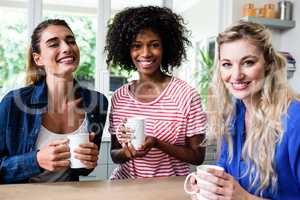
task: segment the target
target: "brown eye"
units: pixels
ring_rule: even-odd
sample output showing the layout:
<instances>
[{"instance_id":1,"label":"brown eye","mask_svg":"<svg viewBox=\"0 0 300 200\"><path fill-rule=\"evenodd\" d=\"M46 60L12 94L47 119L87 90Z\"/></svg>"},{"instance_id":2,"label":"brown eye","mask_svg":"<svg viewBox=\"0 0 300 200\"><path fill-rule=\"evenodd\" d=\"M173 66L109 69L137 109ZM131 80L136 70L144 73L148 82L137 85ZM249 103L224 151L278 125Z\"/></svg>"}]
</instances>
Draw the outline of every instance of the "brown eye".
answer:
<instances>
[{"instance_id":1,"label":"brown eye","mask_svg":"<svg viewBox=\"0 0 300 200\"><path fill-rule=\"evenodd\" d=\"M242 64L246 67L250 67L254 65L256 63L252 60L247 60Z\"/></svg>"},{"instance_id":2,"label":"brown eye","mask_svg":"<svg viewBox=\"0 0 300 200\"><path fill-rule=\"evenodd\" d=\"M222 66L224 68L230 68L231 66L231 64L229 63L222 63L221 67Z\"/></svg>"},{"instance_id":3,"label":"brown eye","mask_svg":"<svg viewBox=\"0 0 300 200\"><path fill-rule=\"evenodd\" d=\"M59 46L59 43L55 42L56 43L52 43L48 45L49 47L54 48Z\"/></svg>"},{"instance_id":4,"label":"brown eye","mask_svg":"<svg viewBox=\"0 0 300 200\"><path fill-rule=\"evenodd\" d=\"M71 39L67 40L68 45L69 44L73 44L72 45L76 44L76 40L74 39Z\"/></svg>"},{"instance_id":5,"label":"brown eye","mask_svg":"<svg viewBox=\"0 0 300 200\"><path fill-rule=\"evenodd\" d=\"M161 46L160 45L159 43L153 43L152 46L153 48L157 48Z\"/></svg>"},{"instance_id":6,"label":"brown eye","mask_svg":"<svg viewBox=\"0 0 300 200\"><path fill-rule=\"evenodd\" d=\"M138 49L142 46L139 44L132 44L131 47L131 49Z\"/></svg>"}]
</instances>

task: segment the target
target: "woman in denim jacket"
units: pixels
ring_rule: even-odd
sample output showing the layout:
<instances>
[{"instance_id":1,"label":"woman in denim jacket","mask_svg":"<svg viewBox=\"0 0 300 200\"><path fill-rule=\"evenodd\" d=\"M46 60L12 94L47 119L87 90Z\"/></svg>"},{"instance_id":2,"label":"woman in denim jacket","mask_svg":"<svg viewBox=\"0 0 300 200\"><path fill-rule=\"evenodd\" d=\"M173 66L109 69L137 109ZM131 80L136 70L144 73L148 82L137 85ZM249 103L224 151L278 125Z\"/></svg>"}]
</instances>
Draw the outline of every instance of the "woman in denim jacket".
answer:
<instances>
[{"instance_id":1,"label":"woman in denim jacket","mask_svg":"<svg viewBox=\"0 0 300 200\"><path fill-rule=\"evenodd\" d=\"M27 86L23 88L9 92L3 99L0 106L0 178L5 183L44 182L69 181L77 181L80 175L87 175L96 167L97 163L102 133L105 122L108 103L106 98L103 94L83 88L74 80L73 73L76 69L79 63L80 57L79 49L76 43L74 35L67 23L63 20L55 19L50 19L39 24L35 29L32 35L29 53L26 82ZM76 156L86 167L79 169L71 169L69 160L70 156L70 150L68 146L67 135L77 134L82 132L89 133L90 142L82 145L75 150Z\"/></svg>"}]
</instances>

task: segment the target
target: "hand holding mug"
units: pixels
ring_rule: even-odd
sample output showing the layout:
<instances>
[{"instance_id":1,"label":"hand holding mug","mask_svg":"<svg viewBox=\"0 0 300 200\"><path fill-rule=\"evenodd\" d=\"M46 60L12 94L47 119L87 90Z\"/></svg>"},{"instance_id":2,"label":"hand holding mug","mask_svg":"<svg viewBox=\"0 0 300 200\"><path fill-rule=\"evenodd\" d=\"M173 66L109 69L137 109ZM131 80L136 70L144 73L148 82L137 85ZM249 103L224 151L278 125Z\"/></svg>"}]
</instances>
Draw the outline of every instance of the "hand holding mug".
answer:
<instances>
[{"instance_id":1,"label":"hand holding mug","mask_svg":"<svg viewBox=\"0 0 300 200\"><path fill-rule=\"evenodd\" d=\"M142 144L141 148L138 149L138 150L134 148L134 146L130 143L124 144L123 146L123 150L126 156L127 157L132 159L133 158L139 157L143 157L155 146L157 139L151 136L146 136L146 138L144 144Z\"/></svg>"},{"instance_id":2,"label":"hand holding mug","mask_svg":"<svg viewBox=\"0 0 300 200\"><path fill-rule=\"evenodd\" d=\"M116 138L117 136L118 141L122 146L123 148L125 144L129 144L130 143L133 136L132 137L133 133L133 130L130 128L126 127L126 125L127 119L125 119L127 118L123 119L121 123L119 125L117 129Z\"/></svg>"},{"instance_id":3,"label":"hand holding mug","mask_svg":"<svg viewBox=\"0 0 300 200\"><path fill-rule=\"evenodd\" d=\"M79 147L75 148L74 151L75 155L74 157L79 160L85 165L84 168L91 169L95 168L97 166L97 162L99 153L98 146L92 142L94 139L95 135L96 134L92 132L89 136L89 141L86 143L79 144Z\"/></svg>"},{"instance_id":4,"label":"hand holding mug","mask_svg":"<svg viewBox=\"0 0 300 200\"><path fill-rule=\"evenodd\" d=\"M221 197L225 199L231 199L233 200L248 199L246 198L252 195L249 193L241 187L239 183L234 179L234 177L227 173L226 172L210 168L206 171L209 173L214 176L208 176L206 175L202 176L203 180L213 183L212 187L206 189L210 192L210 196L205 194L203 196L208 199L216 199Z\"/></svg>"},{"instance_id":5,"label":"hand holding mug","mask_svg":"<svg viewBox=\"0 0 300 200\"><path fill-rule=\"evenodd\" d=\"M69 140L66 139L62 140L56 140L52 141L42 148L37 152L37 161L40 167L46 170L51 171L59 171L68 168L70 164L69 157L70 159L70 149L68 145L68 141Z\"/></svg>"},{"instance_id":6,"label":"hand holding mug","mask_svg":"<svg viewBox=\"0 0 300 200\"><path fill-rule=\"evenodd\" d=\"M186 178L184 184L184 188L185 192L195 197L192 199L200 200L209 200L214 191L211 191L211 188L215 188L218 186L212 181L207 180L203 177L206 177L215 178L214 175L209 173L209 169L213 169L220 172L221 174L224 170L223 168L215 165L201 165L196 167L196 172L190 173Z\"/></svg>"},{"instance_id":7,"label":"hand holding mug","mask_svg":"<svg viewBox=\"0 0 300 200\"><path fill-rule=\"evenodd\" d=\"M70 162L71 160L71 168L84 168L91 169L96 167L98 158L99 151L98 150L98 146L92 142L91 142L94 138L95 137L94 133L90 134L84 133L80 133L78 134L70 135L68 136L71 155Z\"/></svg>"}]
</instances>

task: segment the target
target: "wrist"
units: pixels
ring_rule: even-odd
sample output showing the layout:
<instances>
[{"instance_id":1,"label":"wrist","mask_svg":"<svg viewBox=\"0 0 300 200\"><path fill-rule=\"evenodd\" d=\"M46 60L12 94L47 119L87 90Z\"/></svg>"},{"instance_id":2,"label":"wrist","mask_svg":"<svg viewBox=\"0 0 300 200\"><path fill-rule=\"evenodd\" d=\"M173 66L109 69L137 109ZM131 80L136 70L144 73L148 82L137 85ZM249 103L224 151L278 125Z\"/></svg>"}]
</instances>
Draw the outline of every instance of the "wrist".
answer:
<instances>
[{"instance_id":1,"label":"wrist","mask_svg":"<svg viewBox=\"0 0 300 200\"><path fill-rule=\"evenodd\" d=\"M37 166L39 167L40 171L41 172L45 171L45 169L41 167L40 160L40 149L38 149L36 153L36 158Z\"/></svg>"},{"instance_id":2,"label":"wrist","mask_svg":"<svg viewBox=\"0 0 300 200\"><path fill-rule=\"evenodd\" d=\"M245 190L246 195L245 196L245 200L253 200L253 195L252 195L246 191Z\"/></svg>"},{"instance_id":3,"label":"wrist","mask_svg":"<svg viewBox=\"0 0 300 200\"><path fill-rule=\"evenodd\" d=\"M156 138L154 136L154 143L153 147L155 148L159 148L160 146L160 141Z\"/></svg>"}]
</instances>

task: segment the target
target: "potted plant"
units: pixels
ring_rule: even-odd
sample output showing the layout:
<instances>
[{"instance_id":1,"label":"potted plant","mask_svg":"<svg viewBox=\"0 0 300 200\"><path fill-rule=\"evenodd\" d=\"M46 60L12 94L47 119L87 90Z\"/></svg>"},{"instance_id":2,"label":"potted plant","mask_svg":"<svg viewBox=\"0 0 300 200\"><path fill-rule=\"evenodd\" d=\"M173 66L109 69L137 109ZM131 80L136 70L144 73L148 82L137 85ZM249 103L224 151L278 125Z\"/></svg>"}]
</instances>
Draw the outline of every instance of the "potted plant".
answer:
<instances>
[{"instance_id":1,"label":"potted plant","mask_svg":"<svg viewBox=\"0 0 300 200\"><path fill-rule=\"evenodd\" d=\"M212 77L213 68L214 64L213 56L209 53L209 51L202 49L200 49L198 53L199 66L194 73L194 77L196 81L196 85L197 89L201 96L204 109L206 108L208 95L208 87L211 81Z\"/></svg>"}]
</instances>

